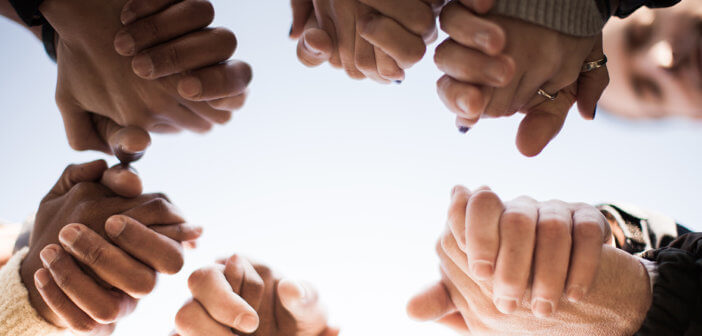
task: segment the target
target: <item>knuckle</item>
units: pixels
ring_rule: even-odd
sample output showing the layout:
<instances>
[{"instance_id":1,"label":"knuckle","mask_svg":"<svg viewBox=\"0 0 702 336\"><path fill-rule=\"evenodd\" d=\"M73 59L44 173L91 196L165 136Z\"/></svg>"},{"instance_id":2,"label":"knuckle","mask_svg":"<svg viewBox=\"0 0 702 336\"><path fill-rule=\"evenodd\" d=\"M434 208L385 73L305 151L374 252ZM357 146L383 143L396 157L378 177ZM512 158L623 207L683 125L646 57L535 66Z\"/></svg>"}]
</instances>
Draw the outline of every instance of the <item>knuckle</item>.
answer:
<instances>
[{"instance_id":1,"label":"knuckle","mask_svg":"<svg viewBox=\"0 0 702 336\"><path fill-rule=\"evenodd\" d=\"M469 202L470 207L474 207L478 209L483 209L497 205L501 204L501 200L499 198L496 193L486 190L481 190L471 195Z\"/></svg>"},{"instance_id":2,"label":"knuckle","mask_svg":"<svg viewBox=\"0 0 702 336\"><path fill-rule=\"evenodd\" d=\"M106 260L105 260L107 253L106 245L101 244L95 245L90 246L84 256L86 264L91 265L99 265L103 264Z\"/></svg>"},{"instance_id":3,"label":"knuckle","mask_svg":"<svg viewBox=\"0 0 702 336\"><path fill-rule=\"evenodd\" d=\"M103 324L107 324L115 322L119 317L120 313L119 302L109 302L109 303L101 305L99 307L94 313L94 318Z\"/></svg>"},{"instance_id":4,"label":"knuckle","mask_svg":"<svg viewBox=\"0 0 702 336\"><path fill-rule=\"evenodd\" d=\"M220 28L214 28L212 32L216 37L219 42L222 45L226 55L227 55L227 58L232 55L236 49L237 45L237 39L235 35L231 30L224 28L218 27Z\"/></svg>"},{"instance_id":5,"label":"knuckle","mask_svg":"<svg viewBox=\"0 0 702 336\"><path fill-rule=\"evenodd\" d=\"M196 302L191 299L178 311L175 317L175 322L176 328L180 331L189 331L197 326L196 316L198 307Z\"/></svg>"},{"instance_id":6,"label":"knuckle","mask_svg":"<svg viewBox=\"0 0 702 336\"><path fill-rule=\"evenodd\" d=\"M598 222L594 221L585 221L576 224L574 228L574 234L577 240L602 240L603 234L604 234L602 226Z\"/></svg>"},{"instance_id":7,"label":"knuckle","mask_svg":"<svg viewBox=\"0 0 702 336\"><path fill-rule=\"evenodd\" d=\"M413 30L417 32L422 36L426 36L432 33L436 26L436 20L432 11L430 9L425 11L412 11L413 18L411 18Z\"/></svg>"},{"instance_id":8,"label":"knuckle","mask_svg":"<svg viewBox=\"0 0 702 336\"><path fill-rule=\"evenodd\" d=\"M508 228L516 232L526 232L533 231L535 227L535 223L533 221L531 216L522 211L516 210L511 210L507 209L503 214L500 222L501 228Z\"/></svg>"},{"instance_id":9,"label":"knuckle","mask_svg":"<svg viewBox=\"0 0 702 336\"><path fill-rule=\"evenodd\" d=\"M571 236L570 226L568 221L564 218L559 217L555 216L547 216L549 217L539 219L538 228L539 236L549 241L560 240L569 240Z\"/></svg>"},{"instance_id":10,"label":"knuckle","mask_svg":"<svg viewBox=\"0 0 702 336\"><path fill-rule=\"evenodd\" d=\"M253 266L256 271L262 279L266 279L272 277L273 273L272 269L269 267L265 265L258 264Z\"/></svg>"},{"instance_id":11,"label":"knuckle","mask_svg":"<svg viewBox=\"0 0 702 336\"><path fill-rule=\"evenodd\" d=\"M139 25L132 36L134 36L137 43L139 42L143 43L147 41L152 41L158 38L161 34L160 25L155 22L155 21L151 19L141 20L140 27Z\"/></svg>"},{"instance_id":12,"label":"knuckle","mask_svg":"<svg viewBox=\"0 0 702 336\"><path fill-rule=\"evenodd\" d=\"M204 0L196 0L192 1L188 4L190 12L194 13L193 15L197 17L202 18L205 24L209 24L213 21L215 16L215 12L214 7L210 1Z\"/></svg>"},{"instance_id":13,"label":"knuckle","mask_svg":"<svg viewBox=\"0 0 702 336\"><path fill-rule=\"evenodd\" d=\"M192 292L206 284L208 280L216 276L216 272L219 271L212 267L205 267L195 271L189 276L188 281L188 285L191 291Z\"/></svg>"}]
</instances>

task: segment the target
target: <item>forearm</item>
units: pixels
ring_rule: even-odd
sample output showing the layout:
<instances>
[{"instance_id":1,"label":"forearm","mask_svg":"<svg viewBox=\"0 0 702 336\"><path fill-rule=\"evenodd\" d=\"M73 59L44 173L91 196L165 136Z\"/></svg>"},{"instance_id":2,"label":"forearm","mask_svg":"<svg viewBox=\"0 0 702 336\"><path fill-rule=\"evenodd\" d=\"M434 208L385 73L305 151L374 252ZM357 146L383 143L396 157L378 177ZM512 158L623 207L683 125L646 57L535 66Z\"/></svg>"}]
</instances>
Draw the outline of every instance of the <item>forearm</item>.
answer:
<instances>
[{"instance_id":1,"label":"forearm","mask_svg":"<svg viewBox=\"0 0 702 336\"><path fill-rule=\"evenodd\" d=\"M37 38L41 39L41 27L37 26L38 27L30 27L25 24L19 17L10 3L9 0L0 0L0 15L1 15L21 25L27 29L34 34Z\"/></svg>"}]
</instances>

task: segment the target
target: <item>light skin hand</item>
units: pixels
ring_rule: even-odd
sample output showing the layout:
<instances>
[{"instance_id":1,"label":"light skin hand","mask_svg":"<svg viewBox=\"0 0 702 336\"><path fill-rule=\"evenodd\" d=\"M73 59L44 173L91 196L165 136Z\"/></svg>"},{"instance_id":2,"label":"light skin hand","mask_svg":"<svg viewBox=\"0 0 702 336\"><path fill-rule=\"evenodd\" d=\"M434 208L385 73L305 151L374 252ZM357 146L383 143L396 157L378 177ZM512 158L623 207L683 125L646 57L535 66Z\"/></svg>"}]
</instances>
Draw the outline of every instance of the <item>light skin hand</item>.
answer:
<instances>
[{"instance_id":1,"label":"light skin hand","mask_svg":"<svg viewBox=\"0 0 702 336\"><path fill-rule=\"evenodd\" d=\"M235 255L215 265L198 270L191 275L188 282L193 297L181 308L176 317L176 330L173 334L182 336L217 335L248 334L260 336L289 335L304 336L336 336L339 331L327 326L326 314L318 301L316 292L309 286L276 276L268 267L251 263L245 258Z\"/></svg>"}]
</instances>

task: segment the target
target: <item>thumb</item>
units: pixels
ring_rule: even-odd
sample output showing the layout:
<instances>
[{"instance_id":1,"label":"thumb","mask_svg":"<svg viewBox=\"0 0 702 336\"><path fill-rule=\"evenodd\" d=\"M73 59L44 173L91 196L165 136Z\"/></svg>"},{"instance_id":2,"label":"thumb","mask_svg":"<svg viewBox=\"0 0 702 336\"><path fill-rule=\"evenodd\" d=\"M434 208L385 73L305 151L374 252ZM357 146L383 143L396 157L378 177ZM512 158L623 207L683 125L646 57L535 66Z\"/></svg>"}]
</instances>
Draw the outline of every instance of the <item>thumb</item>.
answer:
<instances>
[{"instance_id":1,"label":"thumb","mask_svg":"<svg viewBox=\"0 0 702 336\"><path fill-rule=\"evenodd\" d=\"M594 119L598 102L609 83L609 76L606 64L604 66L581 74L577 82L577 102L579 111L582 117L588 120ZM589 62L600 60L605 57L602 45L602 37L600 34L592 51L585 60Z\"/></svg>"},{"instance_id":2,"label":"thumb","mask_svg":"<svg viewBox=\"0 0 702 336\"><path fill-rule=\"evenodd\" d=\"M314 7L311 0L291 0L291 5L293 18L292 23L290 34L290 38L294 39L298 39L302 34L305 28L305 26L313 12Z\"/></svg>"},{"instance_id":3,"label":"thumb","mask_svg":"<svg viewBox=\"0 0 702 336\"><path fill-rule=\"evenodd\" d=\"M479 14L484 14L491 10L494 4L494 0L459 0L463 5Z\"/></svg>"},{"instance_id":4,"label":"thumb","mask_svg":"<svg viewBox=\"0 0 702 336\"><path fill-rule=\"evenodd\" d=\"M109 146L111 153L115 154L122 163L127 165L132 162L139 160L144 154L151 142L148 132L140 128L133 126L128 126L124 127L119 125L110 119L93 113L92 117L94 128L101 140Z\"/></svg>"},{"instance_id":5,"label":"thumb","mask_svg":"<svg viewBox=\"0 0 702 336\"><path fill-rule=\"evenodd\" d=\"M517 136L516 143L519 150L522 154L529 157L533 157L539 154L560 131L564 124L569 110L575 101L573 92L574 85L560 91L559 96L553 101L545 101L528 110L520 124Z\"/></svg>"},{"instance_id":6,"label":"thumb","mask_svg":"<svg viewBox=\"0 0 702 336\"><path fill-rule=\"evenodd\" d=\"M302 334L319 335L328 328L326 312L319 301L317 292L309 285L288 279L283 279L278 283L277 290L278 297L284 310L289 313L298 329L303 328L306 330L298 330Z\"/></svg>"},{"instance_id":7,"label":"thumb","mask_svg":"<svg viewBox=\"0 0 702 336\"><path fill-rule=\"evenodd\" d=\"M59 179L47 195L44 200L62 196L79 183L90 182L95 182L99 180L108 167L104 160L97 160L92 162L76 165L71 165L66 168Z\"/></svg>"},{"instance_id":8,"label":"thumb","mask_svg":"<svg viewBox=\"0 0 702 336\"><path fill-rule=\"evenodd\" d=\"M321 29L315 27L306 29L299 41L297 51L298 58L306 67L315 67L327 61L331 58L333 51L333 43L331 38L327 32Z\"/></svg>"},{"instance_id":9,"label":"thumb","mask_svg":"<svg viewBox=\"0 0 702 336\"><path fill-rule=\"evenodd\" d=\"M119 196L127 198L135 198L142 194L143 190L143 185L141 180L136 171L127 166L119 164L106 170L103 174L100 182Z\"/></svg>"},{"instance_id":10,"label":"thumb","mask_svg":"<svg viewBox=\"0 0 702 336\"><path fill-rule=\"evenodd\" d=\"M432 321L440 319L445 316L456 311L456 309L452 302L448 292L442 282L440 281L425 289L411 298L407 305L407 312L410 318L420 321Z\"/></svg>"}]
</instances>

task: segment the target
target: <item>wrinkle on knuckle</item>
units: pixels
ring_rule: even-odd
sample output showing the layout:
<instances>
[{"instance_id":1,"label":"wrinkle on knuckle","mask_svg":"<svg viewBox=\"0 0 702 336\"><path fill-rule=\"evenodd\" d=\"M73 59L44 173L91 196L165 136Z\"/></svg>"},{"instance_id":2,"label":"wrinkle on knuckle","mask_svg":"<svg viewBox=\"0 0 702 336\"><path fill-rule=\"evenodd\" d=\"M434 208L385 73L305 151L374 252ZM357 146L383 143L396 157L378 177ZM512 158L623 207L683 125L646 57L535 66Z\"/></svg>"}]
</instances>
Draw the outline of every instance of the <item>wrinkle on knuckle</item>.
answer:
<instances>
[{"instance_id":1,"label":"wrinkle on knuckle","mask_svg":"<svg viewBox=\"0 0 702 336\"><path fill-rule=\"evenodd\" d=\"M598 222L592 221L585 221L577 223L574 228L574 234L577 240L601 240L604 234L602 226Z\"/></svg>"},{"instance_id":2,"label":"wrinkle on knuckle","mask_svg":"<svg viewBox=\"0 0 702 336\"><path fill-rule=\"evenodd\" d=\"M521 210L513 210L507 209L503 214L500 223L501 228L505 228L513 231L519 233L524 233L529 232L534 230L535 224L532 217L523 211Z\"/></svg>"},{"instance_id":3,"label":"wrinkle on knuckle","mask_svg":"<svg viewBox=\"0 0 702 336\"><path fill-rule=\"evenodd\" d=\"M101 265L105 263L107 255L107 249L105 245L99 244L101 245L95 245L90 247L84 256L86 264L95 266L96 265Z\"/></svg>"}]
</instances>

